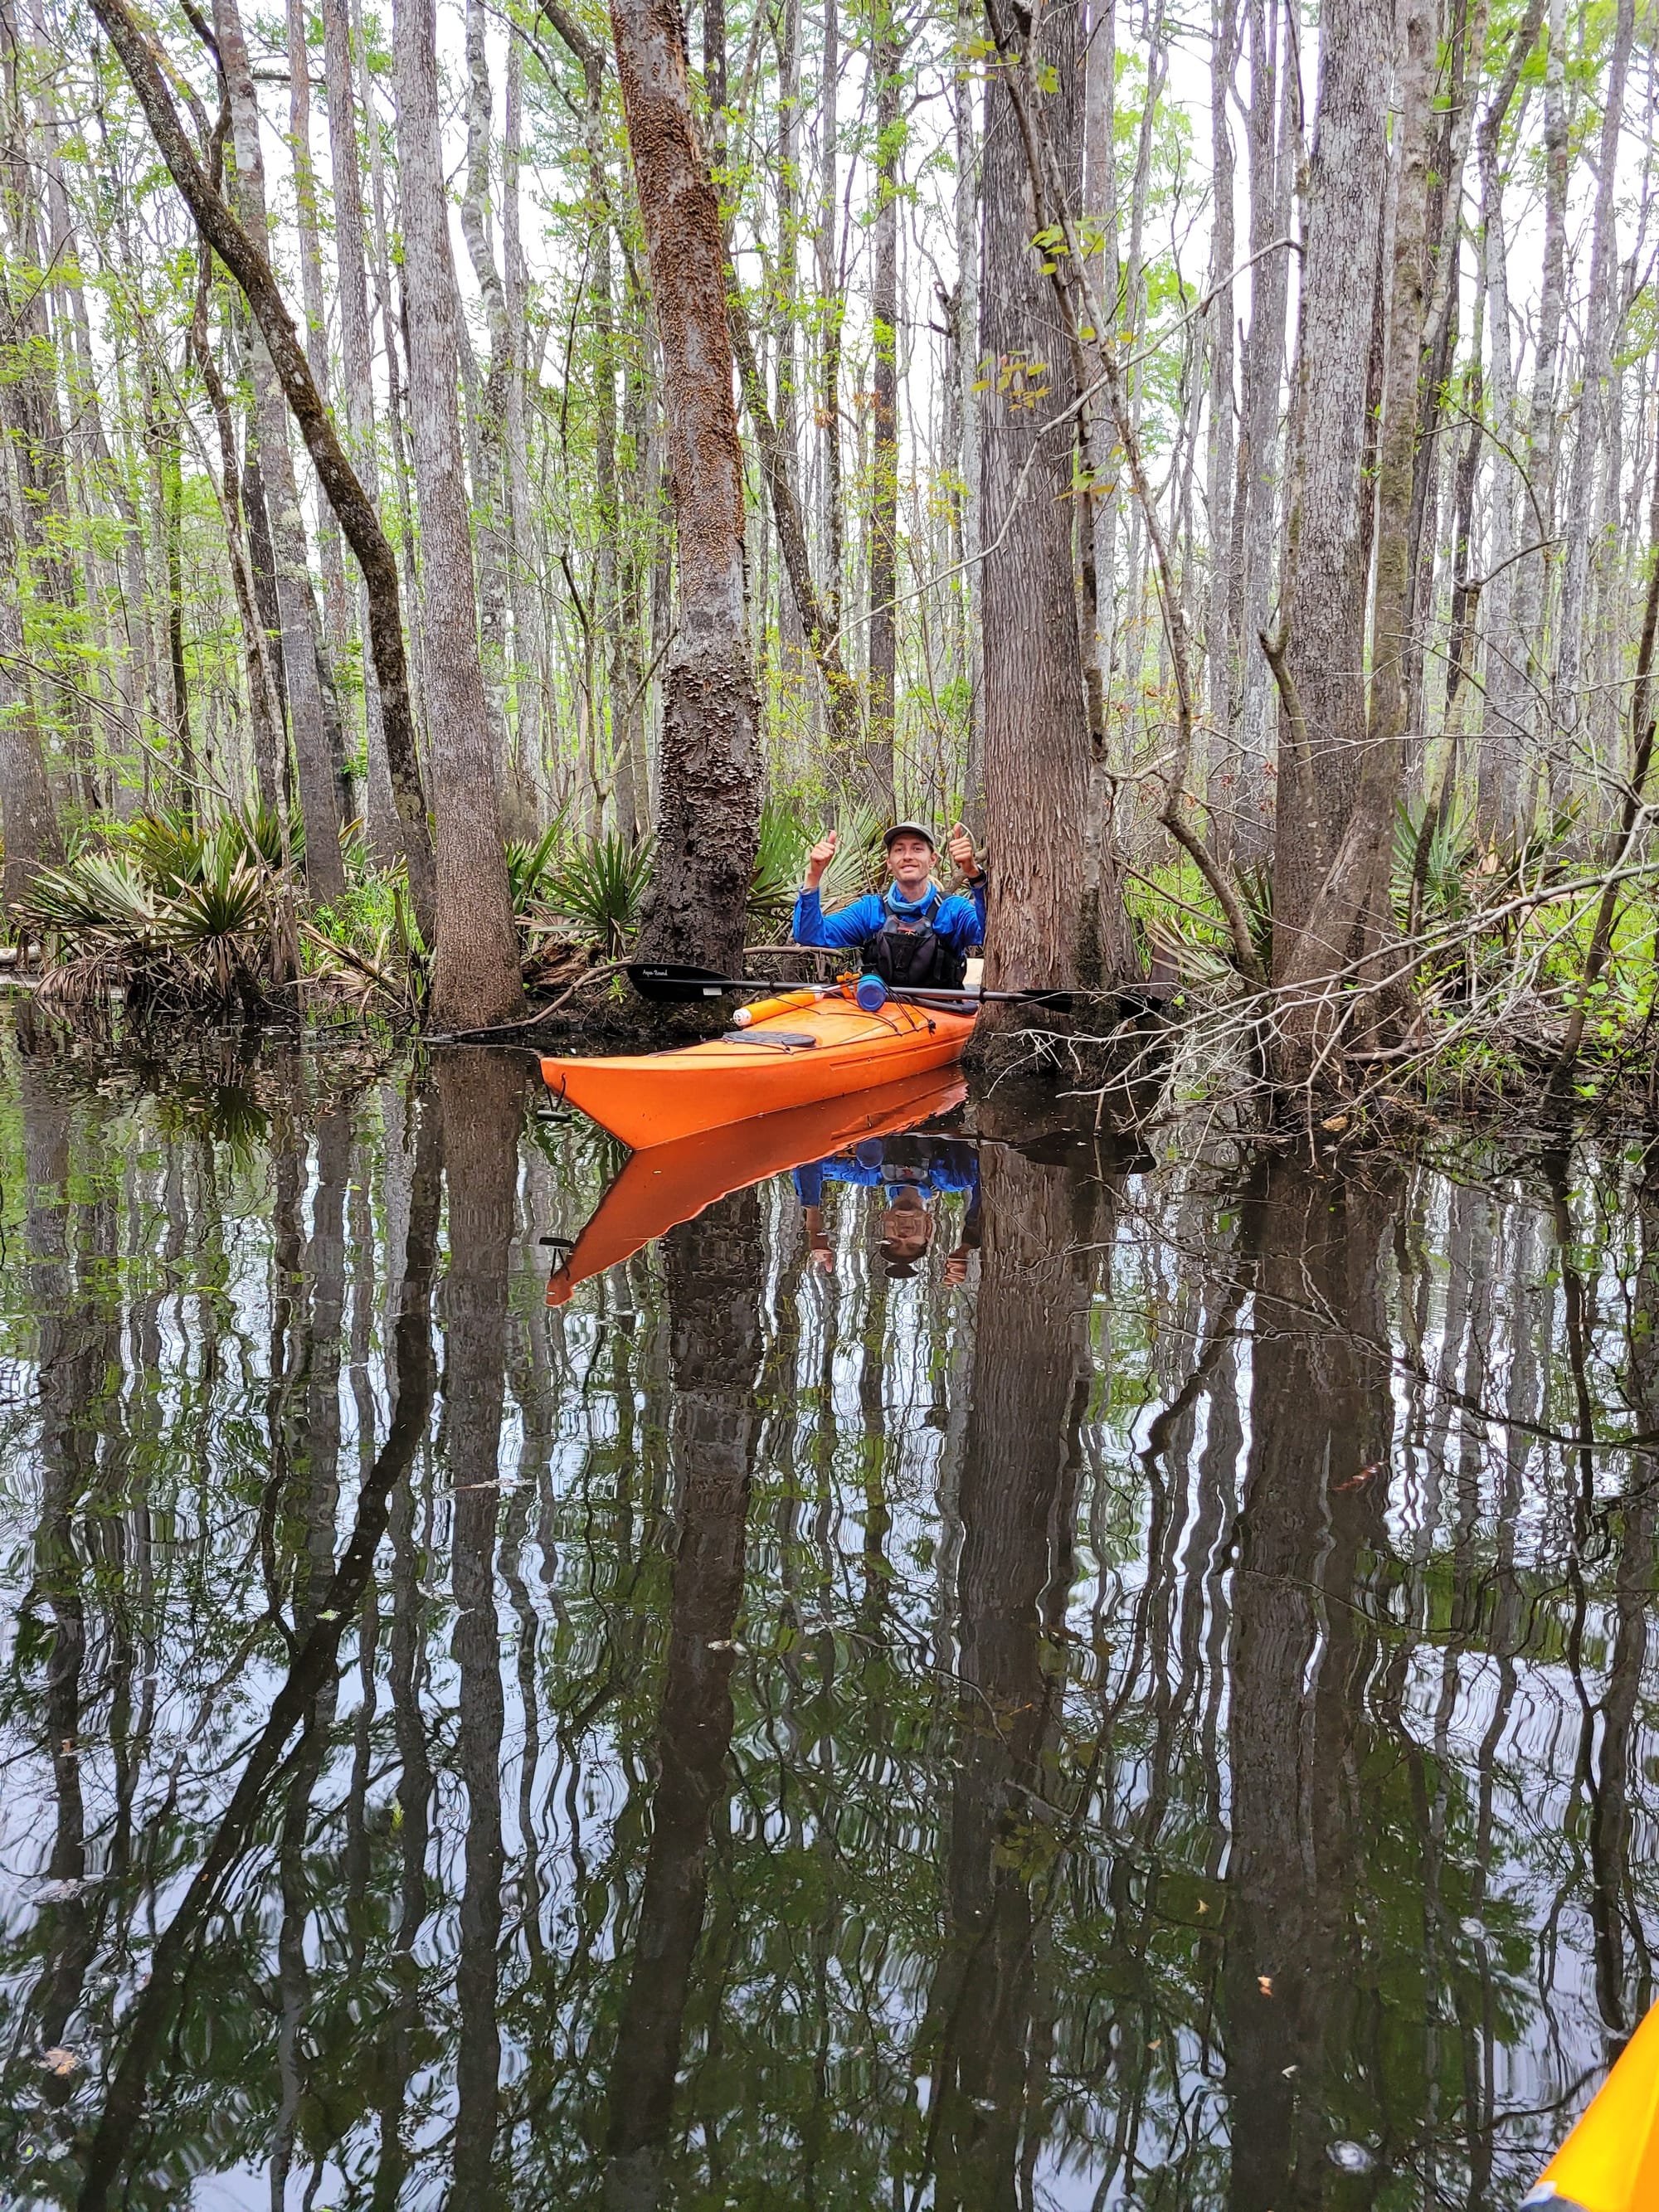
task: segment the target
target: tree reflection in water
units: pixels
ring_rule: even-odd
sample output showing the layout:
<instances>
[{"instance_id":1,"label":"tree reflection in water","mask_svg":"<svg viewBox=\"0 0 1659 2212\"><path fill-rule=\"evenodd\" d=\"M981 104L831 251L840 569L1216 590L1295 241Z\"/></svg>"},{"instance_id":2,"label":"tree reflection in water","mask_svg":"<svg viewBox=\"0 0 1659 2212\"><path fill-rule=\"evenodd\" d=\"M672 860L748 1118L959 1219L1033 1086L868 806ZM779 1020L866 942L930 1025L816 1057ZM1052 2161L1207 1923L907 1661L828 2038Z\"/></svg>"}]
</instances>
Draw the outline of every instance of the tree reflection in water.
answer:
<instances>
[{"instance_id":1,"label":"tree reflection in water","mask_svg":"<svg viewBox=\"0 0 1659 2212\"><path fill-rule=\"evenodd\" d=\"M740 1191L545 1305L540 1237L578 1230L617 1160L591 1131L529 1116L520 1057L456 1052L428 1080L357 1054L279 1049L172 1070L76 1058L28 1030L4 1039L0 1735L4 2038L0 2172L44 2205L1080 2206L1256 2211L1510 2203L1653 1993L1659 1218L1637 1158L1151 1162L1000 1097L957 1112L941 1174L922 1136L892 1142L933 1227L907 1273L883 1249L887 1158L797 1182Z\"/></svg>"}]
</instances>

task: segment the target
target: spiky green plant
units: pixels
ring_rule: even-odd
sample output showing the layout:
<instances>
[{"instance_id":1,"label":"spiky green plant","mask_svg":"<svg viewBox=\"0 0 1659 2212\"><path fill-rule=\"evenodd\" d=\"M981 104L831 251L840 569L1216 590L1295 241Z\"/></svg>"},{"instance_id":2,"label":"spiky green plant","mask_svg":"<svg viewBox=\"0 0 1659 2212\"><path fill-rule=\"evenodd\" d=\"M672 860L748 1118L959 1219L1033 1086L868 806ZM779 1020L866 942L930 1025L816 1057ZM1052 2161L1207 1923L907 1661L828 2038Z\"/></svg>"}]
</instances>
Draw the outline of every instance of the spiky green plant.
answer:
<instances>
[{"instance_id":1,"label":"spiky green plant","mask_svg":"<svg viewBox=\"0 0 1659 2212\"><path fill-rule=\"evenodd\" d=\"M545 896L547 883L565 841L565 820L562 814L535 841L511 840L505 848L510 893L514 914L521 917Z\"/></svg>"},{"instance_id":2,"label":"spiky green plant","mask_svg":"<svg viewBox=\"0 0 1659 2212\"><path fill-rule=\"evenodd\" d=\"M750 937L760 941L786 933L812 836L810 829L787 802L769 797L762 808L757 857L747 903L746 927Z\"/></svg>"},{"instance_id":3,"label":"spiky green plant","mask_svg":"<svg viewBox=\"0 0 1659 2212\"><path fill-rule=\"evenodd\" d=\"M155 890L164 896L200 879L209 832L180 811L163 808L137 816L125 825L121 839L138 871Z\"/></svg>"},{"instance_id":4,"label":"spiky green plant","mask_svg":"<svg viewBox=\"0 0 1659 2212\"><path fill-rule=\"evenodd\" d=\"M274 872L283 867L283 824L276 809L258 799L223 817L227 825L234 825L248 860ZM302 862L304 852L303 824L296 812L289 822L287 865L296 867Z\"/></svg>"},{"instance_id":5,"label":"spiky green plant","mask_svg":"<svg viewBox=\"0 0 1659 2212\"><path fill-rule=\"evenodd\" d=\"M153 931L157 919L156 903L149 885L125 857L111 853L83 851L58 868L44 868L36 873L21 910L24 921L39 933L63 938L92 934L123 942Z\"/></svg>"},{"instance_id":6,"label":"spiky green plant","mask_svg":"<svg viewBox=\"0 0 1659 2212\"><path fill-rule=\"evenodd\" d=\"M574 923L605 958L615 958L623 951L633 937L652 864L653 841L648 836L634 843L615 830L591 837L575 837L564 842L542 877L541 898L552 913Z\"/></svg>"}]
</instances>

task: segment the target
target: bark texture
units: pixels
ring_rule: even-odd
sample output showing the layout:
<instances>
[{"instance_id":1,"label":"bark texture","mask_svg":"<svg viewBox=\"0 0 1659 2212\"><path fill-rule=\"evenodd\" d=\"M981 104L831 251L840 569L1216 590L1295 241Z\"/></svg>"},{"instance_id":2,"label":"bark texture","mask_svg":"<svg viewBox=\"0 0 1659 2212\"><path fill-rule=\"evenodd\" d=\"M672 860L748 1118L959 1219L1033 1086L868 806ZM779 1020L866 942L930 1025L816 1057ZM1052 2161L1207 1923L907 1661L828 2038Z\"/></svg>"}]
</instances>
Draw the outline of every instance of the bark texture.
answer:
<instances>
[{"instance_id":1,"label":"bark texture","mask_svg":"<svg viewBox=\"0 0 1659 2212\"><path fill-rule=\"evenodd\" d=\"M1348 817L1366 723L1364 653L1371 511L1364 474L1379 231L1384 202L1392 11L1382 0L1331 0L1322 20L1319 97L1307 191L1295 410L1297 445L1280 616L1285 677L1300 710L1282 701L1274 848L1274 962L1276 980L1288 970Z\"/></svg>"},{"instance_id":2,"label":"bark texture","mask_svg":"<svg viewBox=\"0 0 1659 2212\"><path fill-rule=\"evenodd\" d=\"M436 946L430 1002L434 1020L463 1030L501 1023L522 1011L523 993L501 828L496 760L492 748L480 658L470 527L457 400L459 353L455 279L450 256L440 124L434 0L404 0L396 10L394 34L414 464L420 514L430 761L436 830Z\"/></svg>"},{"instance_id":3,"label":"bark texture","mask_svg":"<svg viewBox=\"0 0 1659 2212\"><path fill-rule=\"evenodd\" d=\"M1012 988L1087 980L1099 971L1099 926L1085 883L1084 830L1088 814L1091 739L1079 637L1073 538L1075 439L1061 419L1078 398L1072 350L1059 301L1032 238L1037 227L1029 160L1006 70L995 70L988 87L984 143L981 328L987 378L981 435L984 650L984 784L990 838L988 985ZM1076 11L1062 9L1030 31L1031 58L1050 90L1039 94L1061 188L1079 205L1081 184L1080 44Z\"/></svg>"},{"instance_id":4,"label":"bark texture","mask_svg":"<svg viewBox=\"0 0 1659 2212\"><path fill-rule=\"evenodd\" d=\"M611 16L628 133L645 233L662 368L678 556L677 627L668 655L660 756L655 876L639 940L641 956L696 963L731 974L743 956L744 911L757 846L760 793L757 702L746 623L742 457L738 438L719 202L692 119L682 18L668 0L615 0Z\"/></svg>"}]
</instances>

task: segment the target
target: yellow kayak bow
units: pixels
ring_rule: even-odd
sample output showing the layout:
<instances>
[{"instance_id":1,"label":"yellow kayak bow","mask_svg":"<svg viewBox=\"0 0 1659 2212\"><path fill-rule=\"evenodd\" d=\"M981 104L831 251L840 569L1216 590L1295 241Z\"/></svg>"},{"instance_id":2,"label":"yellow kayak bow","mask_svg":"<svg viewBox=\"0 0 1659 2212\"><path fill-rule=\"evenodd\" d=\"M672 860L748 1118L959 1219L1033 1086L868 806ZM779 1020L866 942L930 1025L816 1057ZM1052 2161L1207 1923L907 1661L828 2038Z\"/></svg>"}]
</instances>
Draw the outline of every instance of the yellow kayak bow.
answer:
<instances>
[{"instance_id":1,"label":"yellow kayak bow","mask_svg":"<svg viewBox=\"0 0 1659 2212\"><path fill-rule=\"evenodd\" d=\"M1553 2208L1553 2212L1659 2212L1659 2004L1656 2004L1636 2032L1595 2099L1523 2203L1522 2208Z\"/></svg>"}]
</instances>

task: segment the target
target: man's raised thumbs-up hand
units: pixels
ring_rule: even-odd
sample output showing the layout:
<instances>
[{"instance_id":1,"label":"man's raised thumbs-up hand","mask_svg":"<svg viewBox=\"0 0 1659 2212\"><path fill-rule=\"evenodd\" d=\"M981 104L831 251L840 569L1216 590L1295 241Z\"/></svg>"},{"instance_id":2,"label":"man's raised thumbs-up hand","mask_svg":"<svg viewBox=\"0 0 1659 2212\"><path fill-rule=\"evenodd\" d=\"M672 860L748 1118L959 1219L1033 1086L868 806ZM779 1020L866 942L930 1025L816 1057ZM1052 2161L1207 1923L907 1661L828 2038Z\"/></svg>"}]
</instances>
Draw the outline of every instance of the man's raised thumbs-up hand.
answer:
<instances>
[{"instance_id":1,"label":"man's raised thumbs-up hand","mask_svg":"<svg viewBox=\"0 0 1659 2212\"><path fill-rule=\"evenodd\" d=\"M838 848L838 832L832 829L812 846L809 854L805 887L809 891L817 890Z\"/></svg>"},{"instance_id":2,"label":"man's raised thumbs-up hand","mask_svg":"<svg viewBox=\"0 0 1659 2212\"><path fill-rule=\"evenodd\" d=\"M974 843L963 823L958 820L952 827L947 840L947 849L953 864L971 881L976 881L981 872L975 857Z\"/></svg>"}]
</instances>

